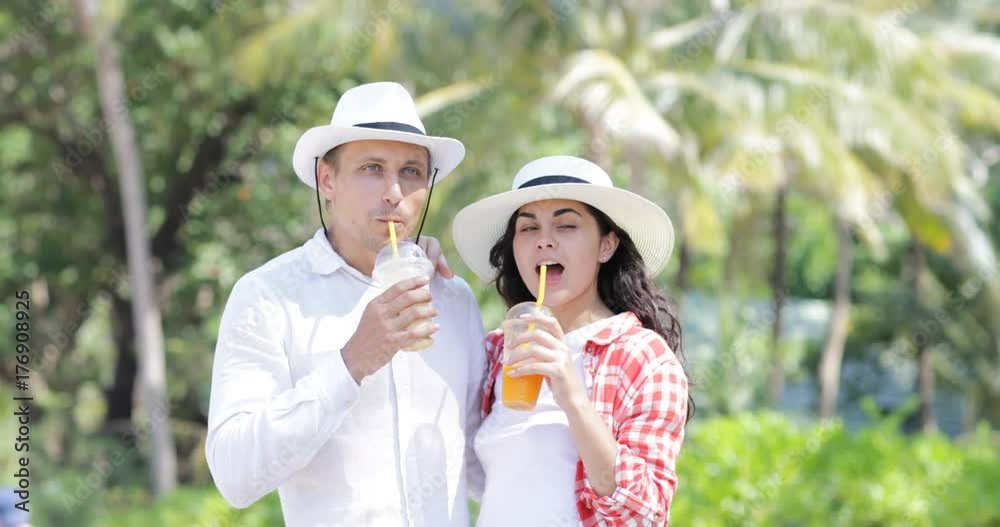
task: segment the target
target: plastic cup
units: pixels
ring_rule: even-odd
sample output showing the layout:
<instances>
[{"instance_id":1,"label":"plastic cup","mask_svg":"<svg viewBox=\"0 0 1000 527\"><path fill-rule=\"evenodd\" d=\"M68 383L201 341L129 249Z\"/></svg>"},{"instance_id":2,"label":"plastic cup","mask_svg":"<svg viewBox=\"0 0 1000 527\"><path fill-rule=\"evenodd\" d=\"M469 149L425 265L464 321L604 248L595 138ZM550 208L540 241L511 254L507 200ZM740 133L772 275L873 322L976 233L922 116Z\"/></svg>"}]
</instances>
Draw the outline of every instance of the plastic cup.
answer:
<instances>
[{"instance_id":1,"label":"plastic cup","mask_svg":"<svg viewBox=\"0 0 1000 527\"><path fill-rule=\"evenodd\" d=\"M509 409L528 411L536 406L544 376L540 375L530 375L511 377L507 374L515 365L503 365L502 404ZM501 326L507 342L530 330L528 322L519 318L523 314L533 314L540 313L552 317L551 311L543 305L539 305L534 302L523 302L510 308Z\"/></svg>"},{"instance_id":2,"label":"plastic cup","mask_svg":"<svg viewBox=\"0 0 1000 527\"><path fill-rule=\"evenodd\" d=\"M397 245L398 257L395 256L392 246L386 246L377 254L372 275L374 279L383 289L387 289L404 280L421 276L433 277L434 266L429 260L420 246L410 242L399 242ZM405 349L399 351L418 351L428 348L432 343L432 338L426 337L413 343ZM409 325L407 329L419 329L432 324L432 319L428 318L415 321ZM429 291L429 285L425 285L421 288Z\"/></svg>"}]
</instances>

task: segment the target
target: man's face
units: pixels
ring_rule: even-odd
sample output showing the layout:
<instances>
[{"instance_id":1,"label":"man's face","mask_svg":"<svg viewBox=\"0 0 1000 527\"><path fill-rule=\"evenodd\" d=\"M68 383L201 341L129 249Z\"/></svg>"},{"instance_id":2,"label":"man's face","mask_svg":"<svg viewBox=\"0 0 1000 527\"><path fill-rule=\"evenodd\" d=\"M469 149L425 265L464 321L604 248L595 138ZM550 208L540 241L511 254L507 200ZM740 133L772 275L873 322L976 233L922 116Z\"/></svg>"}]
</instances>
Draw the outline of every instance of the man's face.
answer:
<instances>
[{"instance_id":1,"label":"man's face","mask_svg":"<svg viewBox=\"0 0 1000 527\"><path fill-rule=\"evenodd\" d=\"M399 240L410 236L416 229L420 213L428 192L429 151L424 147L408 143L380 140L365 140L346 143L337 150L337 157L333 166L322 161L320 171L320 192L331 202L333 235L341 250L353 252L363 248L373 255L389 243L388 221L393 220Z\"/></svg>"}]
</instances>

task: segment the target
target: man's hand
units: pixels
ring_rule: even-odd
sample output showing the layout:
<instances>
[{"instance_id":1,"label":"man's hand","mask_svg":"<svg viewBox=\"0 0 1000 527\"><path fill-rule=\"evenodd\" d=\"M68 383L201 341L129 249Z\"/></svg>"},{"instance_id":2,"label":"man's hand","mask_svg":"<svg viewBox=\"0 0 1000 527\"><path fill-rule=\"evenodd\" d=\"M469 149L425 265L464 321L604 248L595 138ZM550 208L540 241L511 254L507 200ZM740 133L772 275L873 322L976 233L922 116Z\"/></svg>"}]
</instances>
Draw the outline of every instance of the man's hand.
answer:
<instances>
[{"instance_id":1,"label":"man's hand","mask_svg":"<svg viewBox=\"0 0 1000 527\"><path fill-rule=\"evenodd\" d=\"M436 272L446 279L450 279L454 277L454 273L450 268L442 250L439 240L433 237L421 235L419 245L424 251L428 258L435 266ZM410 238L409 241L416 243L416 238Z\"/></svg>"},{"instance_id":2,"label":"man's hand","mask_svg":"<svg viewBox=\"0 0 1000 527\"><path fill-rule=\"evenodd\" d=\"M377 371L390 361L397 352L418 340L432 335L440 328L436 322L417 329L407 329L413 322L437 316L439 312L431 303L431 295L428 289L422 287L429 283L429 277L418 277L401 281L370 301L366 307L356 330L341 351L343 359L355 381L359 383L366 377Z\"/></svg>"}]
</instances>

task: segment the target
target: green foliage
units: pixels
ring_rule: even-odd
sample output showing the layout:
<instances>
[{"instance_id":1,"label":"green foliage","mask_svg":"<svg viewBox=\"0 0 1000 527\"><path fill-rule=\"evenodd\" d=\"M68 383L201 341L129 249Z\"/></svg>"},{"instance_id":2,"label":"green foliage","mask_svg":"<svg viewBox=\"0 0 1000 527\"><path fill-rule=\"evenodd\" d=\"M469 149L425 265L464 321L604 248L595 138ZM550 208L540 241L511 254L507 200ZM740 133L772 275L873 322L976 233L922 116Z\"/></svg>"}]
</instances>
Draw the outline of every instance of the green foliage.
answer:
<instances>
[{"instance_id":1,"label":"green foliage","mask_svg":"<svg viewBox=\"0 0 1000 527\"><path fill-rule=\"evenodd\" d=\"M1000 423L997 357L1000 304L996 279L953 262L956 253L995 255L1000 227L1000 163L996 163L1000 109L1000 20L996 0L957 2L564 2L305 2L296 9L268 1L105 2L104 17L115 20L131 115L142 152L164 330L170 400L182 482L202 487L180 491L146 517L147 445L128 449L123 468L81 487L101 457L121 446L102 434L131 345L126 265L116 169L99 109L92 51L74 27L71 4L11 0L0 11L3 39L0 118L0 167L7 175L0 205L0 282L4 291L29 288L32 295L33 390L37 405L36 449L42 469L39 525L86 524L105 508L136 511L105 518L110 526L184 521L172 511L236 525L270 521L277 506L273 496L245 512L230 512L210 484L203 453L212 357L222 307L237 277L302 242L319 226L313 195L292 174L289 156L302 129L326 122L340 93L362 82L391 79L405 83L421 101L428 133L460 137L469 153L455 174L435 188L425 233L440 238L452 265L477 292L486 329L495 328L506 310L490 285L472 276L455 253L450 233L455 212L477 198L508 189L514 172L531 158L556 153L588 154L595 141L607 148L607 167L616 181L665 205L677 227L678 251L659 283L670 291L682 243L688 248L687 292L759 307L751 312L685 307L719 338L688 341L704 415L753 408L767 385L766 359L773 352L767 306L774 250L774 188L789 175L786 294L826 302L831 296L838 249L832 212L851 213L860 227L851 283L852 309L846 357L877 361L922 327L930 327L940 385L961 389L967 414ZM886 430L858 436L804 429L772 416L695 424L675 516L676 524L744 524L736 512L771 464L783 466L781 491L768 494L746 524L810 524L822 510L830 524L891 524L924 505L943 524L960 524L983 498L965 479L996 489L995 461L969 459L970 453L939 438L903 439ZM943 502L916 490L914 506L899 495L900 479L925 484L939 456L961 451L963 476ZM905 275L906 249L915 238L930 248L930 273L942 285L917 299ZM846 448L802 465L810 480L774 456L809 441L812 434ZM820 343L796 341L792 322L782 339L788 375L814 370ZM729 446L722 438L696 467L703 429L758 438ZM14 371L10 347L0 353L7 382ZM89 496L71 509L60 506L66 494ZM11 320L13 304L0 303L0 321ZM0 338L12 342L11 325L2 324ZM778 439L758 437L770 427L781 432ZM713 12L713 4L730 4L731 12ZM958 222L968 208L978 219ZM989 236L975 241L981 223Z\"/></svg>"},{"instance_id":2,"label":"green foliage","mask_svg":"<svg viewBox=\"0 0 1000 527\"><path fill-rule=\"evenodd\" d=\"M955 444L938 435L906 436L899 432L901 416L893 416L853 433L838 423L803 424L772 412L693 420L678 465L679 489L672 507L671 525L696 526L813 526L820 527L960 525L964 527L993 526L1000 522L1000 505L994 492L1000 487L1000 441L985 426ZM97 525L113 527L138 525L219 527L281 525L280 503L274 493L244 510L232 509L212 487L185 487L153 505L140 491L112 491L97 502L108 508L99 514L93 510L86 515ZM469 502L474 523L479 505Z\"/></svg>"},{"instance_id":3,"label":"green foliage","mask_svg":"<svg viewBox=\"0 0 1000 527\"><path fill-rule=\"evenodd\" d=\"M137 525L209 527L268 527L283 524L279 499L276 493L272 493L246 509L236 509L230 506L214 488L198 487L184 487L154 503L150 503L148 497L125 499L114 505L93 524L110 527L131 527Z\"/></svg>"},{"instance_id":4,"label":"green foliage","mask_svg":"<svg viewBox=\"0 0 1000 527\"><path fill-rule=\"evenodd\" d=\"M954 444L940 435L905 436L899 432L900 416L891 417L857 432L849 432L839 423L802 425L782 415L764 413L693 421L678 464L679 488L672 510L672 524L688 526L915 526L949 525L986 526L1000 523L1000 501L996 501L996 489L1000 488L1000 459L997 444L986 427Z\"/></svg>"}]
</instances>

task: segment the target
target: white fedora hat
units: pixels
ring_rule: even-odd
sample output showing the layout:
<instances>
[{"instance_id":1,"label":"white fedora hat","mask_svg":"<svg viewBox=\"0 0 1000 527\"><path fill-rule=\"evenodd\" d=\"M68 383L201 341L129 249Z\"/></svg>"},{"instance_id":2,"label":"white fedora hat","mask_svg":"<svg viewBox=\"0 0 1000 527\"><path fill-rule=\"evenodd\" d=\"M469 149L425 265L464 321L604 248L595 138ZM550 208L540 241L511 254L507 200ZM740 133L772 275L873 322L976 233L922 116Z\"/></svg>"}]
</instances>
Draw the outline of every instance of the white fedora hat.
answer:
<instances>
[{"instance_id":1,"label":"white fedora hat","mask_svg":"<svg viewBox=\"0 0 1000 527\"><path fill-rule=\"evenodd\" d=\"M456 248L467 265L484 281L495 280L497 271L489 262L490 249L501 239L511 216L522 206L539 200L558 199L573 200L588 204L601 211L630 236L642 258L649 276L656 276L665 266L673 249L674 231L670 218L661 207L637 194L615 187L609 175L599 166L582 158L561 155L540 158L525 165L515 176L510 191L488 197L467 206L456 215L452 227Z\"/></svg>"},{"instance_id":2,"label":"white fedora hat","mask_svg":"<svg viewBox=\"0 0 1000 527\"><path fill-rule=\"evenodd\" d=\"M432 176L434 167L438 169L436 181L443 179L464 159L465 147L461 142L452 138L428 136L418 114L412 97L404 87L394 82L376 82L357 86L344 93L335 107L330 124L311 128L300 136L293 153L293 167L298 177L310 187L316 188L315 162L331 149L347 142L363 140L390 140L426 146L430 153Z\"/></svg>"}]
</instances>

